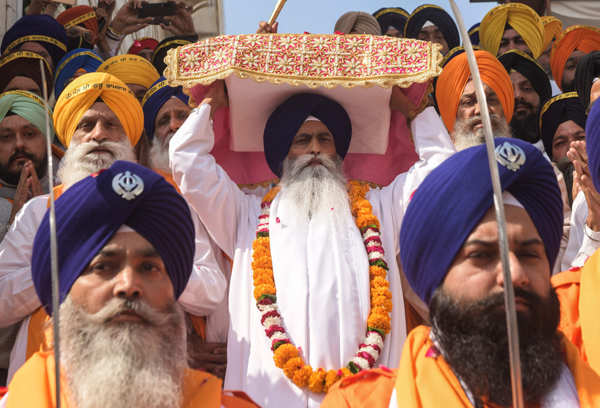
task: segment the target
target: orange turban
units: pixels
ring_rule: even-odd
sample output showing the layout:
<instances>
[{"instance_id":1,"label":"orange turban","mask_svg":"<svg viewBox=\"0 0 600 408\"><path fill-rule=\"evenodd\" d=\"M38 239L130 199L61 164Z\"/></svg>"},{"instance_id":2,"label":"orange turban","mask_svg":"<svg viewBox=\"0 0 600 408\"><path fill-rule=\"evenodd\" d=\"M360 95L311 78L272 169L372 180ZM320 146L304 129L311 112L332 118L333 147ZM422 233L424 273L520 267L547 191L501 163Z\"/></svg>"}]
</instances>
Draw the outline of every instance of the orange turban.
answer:
<instances>
[{"instance_id":1,"label":"orange turban","mask_svg":"<svg viewBox=\"0 0 600 408\"><path fill-rule=\"evenodd\" d=\"M78 6L75 6L65 10L56 17L56 20L67 29L76 25L81 25L90 30L96 35L98 34L98 23L94 9L88 6L82 5Z\"/></svg>"},{"instance_id":2,"label":"orange turban","mask_svg":"<svg viewBox=\"0 0 600 408\"><path fill-rule=\"evenodd\" d=\"M110 58L105 61L98 67L97 72L105 72L114 75L126 84L133 84L140 85L148 89L159 79L160 75L154 66L146 59L138 55L129 54L119 55Z\"/></svg>"},{"instance_id":3,"label":"orange turban","mask_svg":"<svg viewBox=\"0 0 600 408\"><path fill-rule=\"evenodd\" d=\"M451 59L443 69L437 80L435 94L439 110L444 123L449 132L453 131L459 104L464 89L471 76L466 53L462 52ZM492 88L500 100L507 123L511 120L514 107L514 95L511 80L506 70L496 57L486 51L480 50L475 52L476 59L479 69L482 82Z\"/></svg>"},{"instance_id":4,"label":"orange turban","mask_svg":"<svg viewBox=\"0 0 600 408\"><path fill-rule=\"evenodd\" d=\"M551 44L552 40L558 37L562 31L562 22L557 18L553 16L543 16L540 18L544 29L544 43L543 50L545 51Z\"/></svg>"},{"instance_id":5,"label":"orange turban","mask_svg":"<svg viewBox=\"0 0 600 408\"><path fill-rule=\"evenodd\" d=\"M480 46L496 56L507 24L515 30L521 36L536 59L542 54L544 41L544 28L539 16L534 10L525 4L517 3L507 3L493 8L486 14L481 22L479 32Z\"/></svg>"},{"instance_id":6,"label":"orange turban","mask_svg":"<svg viewBox=\"0 0 600 408\"><path fill-rule=\"evenodd\" d=\"M562 89L562 83L564 67L569 57L575 50L579 50L585 53L600 50L600 29L590 26L575 25L567 28L554 43L551 53L550 60L550 65L553 77L557 85Z\"/></svg>"},{"instance_id":7,"label":"orange turban","mask_svg":"<svg viewBox=\"0 0 600 408\"><path fill-rule=\"evenodd\" d=\"M143 112L138 101L125 83L114 76L106 73L95 72L82 75L70 83L59 96L54 109L53 119L57 137L65 147L69 146L71 139L82 116L99 98L114 112L133 146L137 143L142 133L144 121Z\"/></svg>"}]
</instances>

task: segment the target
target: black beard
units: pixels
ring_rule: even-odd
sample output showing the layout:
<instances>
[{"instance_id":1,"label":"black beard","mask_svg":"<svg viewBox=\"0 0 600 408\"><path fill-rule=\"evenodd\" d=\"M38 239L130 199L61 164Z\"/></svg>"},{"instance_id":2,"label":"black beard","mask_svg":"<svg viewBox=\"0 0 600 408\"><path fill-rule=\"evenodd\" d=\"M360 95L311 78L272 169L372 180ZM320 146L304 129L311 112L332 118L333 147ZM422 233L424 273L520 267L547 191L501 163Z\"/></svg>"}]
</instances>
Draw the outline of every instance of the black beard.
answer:
<instances>
[{"instance_id":1,"label":"black beard","mask_svg":"<svg viewBox=\"0 0 600 408\"><path fill-rule=\"evenodd\" d=\"M21 168L16 172L12 172L8 170L8 167L17 155L23 155L27 157L33 164L37 175L40 180L45 176L47 167L47 157L45 156L41 159L38 160L34 155L28 152L22 150L18 150L10 157L6 166L0 166L0 178L6 182L13 185L18 185L21 175Z\"/></svg>"},{"instance_id":2,"label":"black beard","mask_svg":"<svg viewBox=\"0 0 600 408\"><path fill-rule=\"evenodd\" d=\"M511 130L513 137L533 144L533 143L537 142L540 138L538 134L537 121L538 116L536 112L535 114L528 114L523 120L519 120L514 115L510 123Z\"/></svg>"},{"instance_id":3,"label":"black beard","mask_svg":"<svg viewBox=\"0 0 600 408\"><path fill-rule=\"evenodd\" d=\"M485 400L503 406L510 406L512 402L508 342L503 292L475 302L456 302L439 287L434 293L430 303L430 315L432 319L433 332L444 357L455 373L466 385L477 401ZM552 388L559 378L564 360L557 328L560 316L560 305L555 292L551 289L546 300L530 292L515 287L515 295L526 299L531 306L530 313L518 313L518 322L524 399L528 403L539 403L540 399Z\"/></svg>"}]
</instances>

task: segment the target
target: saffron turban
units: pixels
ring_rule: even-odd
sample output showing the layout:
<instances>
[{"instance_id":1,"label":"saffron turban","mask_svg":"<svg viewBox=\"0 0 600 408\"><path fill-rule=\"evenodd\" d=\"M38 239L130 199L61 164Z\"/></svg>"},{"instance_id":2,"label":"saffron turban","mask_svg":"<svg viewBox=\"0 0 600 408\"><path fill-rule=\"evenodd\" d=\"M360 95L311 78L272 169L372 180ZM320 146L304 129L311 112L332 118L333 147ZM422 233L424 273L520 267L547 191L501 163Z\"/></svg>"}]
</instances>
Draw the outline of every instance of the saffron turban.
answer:
<instances>
[{"instance_id":1,"label":"saffron turban","mask_svg":"<svg viewBox=\"0 0 600 408\"><path fill-rule=\"evenodd\" d=\"M324 96L310 93L302 93L293 95L276 108L267 121L264 133L264 149L266 160L272 172L281 178L282 172L282 164L288 153L295 135L307 118L313 116L322 121L334 137L336 151L339 156L344 158L349 148L352 131L350 118L344 108L337 102Z\"/></svg>"},{"instance_id":2,"label":"saffron turban","mask_svg":"<svg viewBox=\"0 0 600 408\"><path fill-rule=\"evenodd\" d=\"M552 41L560 35L562 31L562 22L557 18L553 16L541 16L540 19L544 28L544 41L543 50L545 51L551 45Z\"/></svg>"},{"instance_id":3,"label":"saffron turban","mask_svg":"<svg viewBox=\"0 0 600 408\"><path fill-rule=\"evenodd\" d=\"M111 167L94 176L89 176L72 186L61 195L55 204L59 275L59 297L62 304L73 284L84 271L90 262L122 226L126 225L145 238L161 256L172 284L176 300L183 292L193 268L194 246L194 228L189 208L185 201L163 177L140 165L130 162L116 161ZM51 288L49 215L47 211L33 241L32 266L32 277L35 289L43 306L50 315L52 306Z\"/></svg>"},{"instance_id":4,"label":"saffron turban","mask_svg":"<svg viewBox=\"0 0 600 408\"><path fill-rule=\"evenodd\" d=\"M471 41L472 45L479 45L480 41L479 35L480 29L480 23L476 23L468 30L468 34Z\"/></svg>"},{"instance_id":5,"label":"saffron turban","mask_svg":"<svg viewBox=\"0 0 600 408\"><path fill-rule=\"evenodd\" d=\"M594 79L600 77L600 51L595 51L581 57L577 65L575 77L575 87L583 106L587 108L590 103L590 99L591 89Z\"/></svg>"},{"instance_id":6,"label":"saffron turban","mask_svg":"<svg viewBox=\"0 0 600 408\"><path fill-rule=\"evenodd\" d=\"M105 72L115 76L125 83L140 85L147 89L159 78L159 74L151 63L146 59L140 56L131 54L125 54L112 57L103 62L97 69L98 72Z\"/></svg>"},{"instance_id":7,"label":"saffron turban","mask_svg":"<svg viewBox=\"0 0 600 408\"><path fill-rule=\"evenodd\" d=\"M53 90L51 89L53 73L49 63L43 57L36 53L27 51L17 51L4 56L0 60L0 92L4 91L7 86L14 77L21 76L31 78L39 87L43 95L43 83L40 67L40 61L42 61L45 73L45 79L48 95Z\"/></svg>"},{"instance_id":8,"label":"saffron turban","mask_svg":"<svg viewBox=\"0 0 600 408\"><path fill-rule=\"evenodd\" d=\"M88 45L92 46L96 41L98 33L98 20L95 12L92 7L84 5L79 5L67 9L58 15L56 19L59 23L63 25L66 31L69 32L69 29L75 26L80 26L87 29L92 33L93 37ZM70 37L69 40L71 47L71 49L82 47L83 43L83 39L81 36L77 36L72 42Z\"/></svg>"},{"instance_id":9,"label":"saffron turban","mask_svg":"<svg viewBox=\"0 0 600 408\"><path fill-rule=\"evenodd\" d=\"M23 118L32 124L40 130L42 134L46 134L46 113L48 113L48 118L52 117L52 112L46 106L43 100L36 95L30 92L19 90L14 90L0 94L0 122L4 119L9 111ZM54 136L51 124L50 126L51 136Z\"/></svg>"},{"instance_id":10,"label":"saffron turban","mask_svg":"<svg viewBox=\"0 0 600 408\"><path fill-rule=\"evenodd\" d=\"M435 95L442 119L449 132L453 131L458 110L459 102L465 87L471 77L466 53L462 52L457 55L447 63L437 81ZM514 106L514 94L511 80L503 66L496 57L486 51L478 50L475 54L479 69L482 82L492 88L500 100L506 121L511 122Z\"/></svg>"},{"instance_id":11,"label":"saffron turban","mask_svg":"<svg viewBox=\"0 0 600 408\"><path fill-rule=\"evenodd\" d=\"M513 70L517 71L525 77L531 84L540 98L540 105L543 105L552 95L550 82L542 67L532 58L527 54L519 50L511 50L498 57L499 60L509 74Z\"/></svg>"},{"instance_id":12,"label":"saffron turban","mask_svg":"<svg viewBox=\"0 0 600 408\"><path fill-rule=\"evenodd\" d=\"M588 164L590 172L596 191L600 191L600 104L599 99L594 102L591 108L586 126L586 149L588 156Z\"/></svg>"},{"instance_id":13,"label":"saffron turban","mask_svg":"<svg viewBox=\"0 0 600 408\"><path fill-rule=\"evenodd\" d=\"M404 34L406 38L416 38L427 21L432 22L441 32L448 45L448 49L451 49L461 44L457 27L451 16L439 6L429 4L425 4L415 9L411 14L406 22Z\"/></svg>"},{"instance_id":14,"label":"saffron turban","mask_svg":"<svg viewBox=\"0 0 600 408\"><path fill-rule=\"evenodd\" d=\"M486 14L481 22L480 29L480 46L494 55L497 55L500 45L502 37L508 25L516 31L523 39L527 45L536 60L544 50L544 28L539 16L533 9L526 5L521 3L508 3L493 8Z\"/></svg>"},{"instance_id":15,"label":"saffron turban","mask_svg":"<svg viewBox=\"0 0 600 408\"><path fill-rule=\"evenodd\" d=\"M153 51L158 45L158 41L152 38L147 37L134 41L127 52L129 54L133 54L138 55L142 50L149 49Z\"/></svg>"},{"instance_id":16,"label":"saffron turban","mask_svg":"<svg viewBox=\"0 0 600 408\"><path fill-rule=\"evenodd\" d=\"M333 30L338 33L349 34L359 34L382 35L378 20L370 14L358 11L352 11L344 14L338 19Z\"/></svg>"},{"instance_id":17,"label":"saffron turban","mask_svg":"<svg viewBox=\"0 0 600 408\"><path fill-rule=\"evenodd\" d=\"M149 140L152 140L154 136L155 125L155 121L158 113L161 108L171 97L175 97L179 99L187 105L190 97L183 93L182 86L174 87L169 86L167 81L164 77L160 77L145 94L142 102L142 106L144 115L144 129Z\"/></svg>"},{"instance_id":18,"label":"saffron turban","mask_svg":"<svg viewBox=\"0 0 600 408\"><path fill-rule=\"evenodd\" d=\"M397 30L402 34L404 33L404 28L409 16L408 12L402 8L396 7L398 8L382 8L376 11L373 15L377 20L380 26L382 35L386 33L390 27L393 27Z\"/></svg>"},{"instance_id":19,"label":"saffron turban","mask_svg":"<svg viewBox=\"0 0 600 408\"><path fill-rule=\"evenodd\" d=\"M545 150L549 157L552 158L552 144L556 130L562 123L571 120L585 130L586 124L586 118L585 109L580 100L576 92L567 92L556 96L547 101L541 108L539 116L539 129L542 141L543 141Z\"/></svg>"},{"instance_id":20,"label":"saffron turban","mask_svg":"<svg viewBox=\"0 0 600 408\"><path fill-rule=\"evenodd\" d=\"M102 64L103 60L95 51L84 48L79 48L71 51L64 56L59 63L56 72L55 83L54 87L55 93L55 98L58 98L69 80L78 72L84 71L84 73L95 72L100 65Z\"/></svg>"},{"instance_id":21,"label":"saffron turban","mask_svg":"<svg viewBox=\"0 0 600 408\"><path fill-rule=\"evenodd\" d=\"M400 255L403 269L410 284L420 298L428 304L435 289L441 285L453 261L467 238L493 204L493 194L487 155L485 145L478 145L452 155L430 173L416 190L408 206L402 224L400 235ZM549 276L557 256L562 235L563 220L562 199L552 166L539 150L529 143L516 139L496 138L494 142L502 190L511 193L528 213L543 242L550 267L548 271Z\"/></svg>"},{"instance_id":22,"label":"saffron turban","mask_svg":"<svg viewBox=\"0 0 600 408\"><path fill-rule=\"evenodd\" d=\"M57 100L54 110L53 120L57 136L63 146L68 147L77 126L84 113L100 98L115 114L119 120L132 146L136 144L140 137L143 130L143 113L140 104L126 84L111 74L97 72L85 74L77 78L66 87Z\"/></svg>"},{"instance_id":23,"label":"saffron turban","mask_svg":"<svg viewBox=\"0 0 600 408\"><path fill-rule=\"evenodd\" d=\"M7 53L16 50L24 43L29 42L38 42L47 50L51 57L54 66L56 66L59 60L63 57L67 50L67 39L64 27L53 18L47 15L26 15L18 20L4 35L0 49L1 54Z\"/></svg>"},{"instance_id":24,"label":"saffron turban","mask_svg":"<svg viewBox=\"0 0 600 408\"><path fill-rule=\"evenodd\" d=\"M176 36L168 37L164 39L158 44L154 50L151 61L157 72L161 75L163 75L163 72L166 67L164 60L169 50L184 45L189 44L198 40L198 35L193 35L191 36Z\"/></svg>"},{"instance_id":25,"label":"saffron turban","mask_svg":"<svg viewBox=\"0 0 600 408\"><path fill-rule=\"evenodd\" d=\"M562 83L564 67L568 59L575 50L579 50L587 54L591 52L600 50L600 29L588 26L571 26L566 29L559 38L555 41L551 52L550 61L550 65L553 77L557 85L562 89Z\"/></svg>"}]
</instances>

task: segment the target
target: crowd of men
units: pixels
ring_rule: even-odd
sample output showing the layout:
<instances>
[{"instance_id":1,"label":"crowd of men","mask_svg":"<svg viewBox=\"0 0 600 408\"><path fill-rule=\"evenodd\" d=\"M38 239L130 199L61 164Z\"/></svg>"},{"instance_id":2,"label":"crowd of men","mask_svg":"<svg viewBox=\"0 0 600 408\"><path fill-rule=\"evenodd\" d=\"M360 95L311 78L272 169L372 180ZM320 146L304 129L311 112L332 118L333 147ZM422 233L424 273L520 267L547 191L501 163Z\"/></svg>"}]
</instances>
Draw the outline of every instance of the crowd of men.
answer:
<instances>
[{"instance_id":1,"label":"crowd of men","mask_svg":"<svg viewBox=\"0 0 600 408\"><path fill-rule=\"evenodd\" d=\"M271 112L264 129L264 160L276 178L252 187L237 185L214 152L216 115L229 112L229 98L223 80L195 92L171 86L163 75L167 51L199 40L188 4L177 1L172 16L139 17L140 2L130 1L115 11L115 1L100 0L97 6L59 6L53 2L32 0L23 16L2 35L0 64L0 407L11 407L90 407L511 407L513 399L504 294L505 284L514 286L524 401L527 407L600 407L600 320L594 315L600 304L600 104L600 27L566 26L545 11L545 1L507 1L491 9L469 32L487 100L505 208L511 283L504 279L480 103L456 23L449 13L436 5L420 5L411 12L399 7L342 14L330 31L337 35L362 34L417 39L435 43L443 56L441 70L421 104L415 105L398 87L391 92L390 109L402 117L412 133L412 162L387 185L348 180L342 167L352 139L352 118L340 102L316 93L298 91ZM141 38L121 54L122 39L153 23L171 34L165 39ZM53 321L52 262L58 263L59 321ZM261 22L256 34L278 33L279 26ZM54 223L58 251L54 257L50 230ZM60 391L56 389L56 359L60 365ZM60 356L52 345L58 337Z\"/></svg>"}]
</instances>

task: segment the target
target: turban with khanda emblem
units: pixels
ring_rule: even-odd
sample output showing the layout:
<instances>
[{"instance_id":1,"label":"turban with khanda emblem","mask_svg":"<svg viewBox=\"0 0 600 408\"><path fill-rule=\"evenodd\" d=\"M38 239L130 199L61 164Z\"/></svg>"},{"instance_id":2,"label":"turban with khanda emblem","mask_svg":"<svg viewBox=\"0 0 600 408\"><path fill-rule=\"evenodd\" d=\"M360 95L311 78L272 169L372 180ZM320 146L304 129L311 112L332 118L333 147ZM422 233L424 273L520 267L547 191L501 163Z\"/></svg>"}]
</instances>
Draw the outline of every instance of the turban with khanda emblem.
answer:
<instances>
[{"instance_id":1,"label":"turban with khanda emblem","mask_svg":"<svg viewBox=\"0 0 600 408\"><path fill-rule=\"evenodd\" d=\"M441 285L454 259L467 238L493 204L493 195L488 160L485 145L478 145L459 152L450 157L430 173L416 190L407 208L400 231L400 254L403 270L412 287L422 300L428 303L435 289ZM551 271L558 253L562 234L563 220L562 199L552 166L539 150L529 143L516 139L494 138L501 189L510 193L527 211L543 242Z\"/></svg>"}]
</instances>

